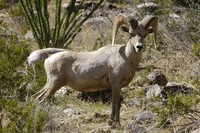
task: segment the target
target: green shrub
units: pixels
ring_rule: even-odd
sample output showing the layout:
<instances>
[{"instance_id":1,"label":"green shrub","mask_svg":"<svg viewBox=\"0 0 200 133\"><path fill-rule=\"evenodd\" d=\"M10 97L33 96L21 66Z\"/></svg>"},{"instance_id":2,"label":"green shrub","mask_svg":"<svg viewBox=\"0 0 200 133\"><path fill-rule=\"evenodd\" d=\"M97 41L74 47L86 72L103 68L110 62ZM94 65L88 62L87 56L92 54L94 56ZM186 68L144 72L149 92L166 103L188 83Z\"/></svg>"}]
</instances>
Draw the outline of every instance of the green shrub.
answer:
<instances>
[{"instance_id":1,"label":"green shrub","mask_svg":"<svg viewBox=\"0 0 200 133\"><path fill-rule=\"evenodd\" d=\"M158 118L158 121L161 127L171 126L169 124L177 119L178 117L186 115L191 115L193 113L200 114L200 113L193 108L194 106L198 104L199 101L195 94L191 95L185 95L180 93L178 94L174 94L170 93L169 95L168 93L168 101L166 106L161 105L157 106L153 106L153 105L150 107L153 112L157 114Z\"/></svg>"},{"instance_id":2,"label":"green shrub","mask_svg":"<svg viewBox=\"0 0 200 133\"><path fill-rule=\"evenodd\" d=\"M11 100L5 99L0 99L0 105L2 105L2 107L7 116L7 120L9 121L6 126L1 129L0 127L0 132L5 133L37 133L41 132L46 122L47 114L45 110L34 103L33 102L25 103L19 101L15 99Z\"/></svg>"},{"instance_id":3,"label":"green shrub","mask_svg":"<svg viewBox=\"0 0 200 133\"><path fill-rule=\"evenodd\" d=\"M200 23L199 18L200 20L200 16L199 13L200 15L200 10L198 9L196 9L190 8L186 14L185 20L187 24L187 28L188 32L187 30L188 37L192 42L197 43L200 41L199 38L199 33Z\"/></svg>"},{"instance_id":4,"label":"green shrub","mask_svg":"<svg viewBox=\"0 0 200 133\"><path fill-rule=\"evenodd\" d=\"M30 48L28 42L24 41L19 41L18 37L17 39L17 34L10 32L6 27L2 27L1 29L0 27L0 34L4 37L0 38L0 52L1 50L0 57L0 95L4 97L5 98L16 98L21 100L25 100L26 96L28 95L28 96L34 93L38 90L41 89L46 82L46 77L43 65L43 61L40 61L36 66L36 70L37 74L36 77L37 81L33 82L34 75L33 77L33 71L32 67L27 67L28 69L25 68L26 64L27 58L30 52Z\"/></svg>"},{"instance_id":5,"label":"green shrub","mask_svg":"<svg viewBox=\"0 0 200 133\"><path fill-rule=\"evenodd\" d=\"M0 125L0 132L7 133L37 133L42 131L42 129L46 122L46 111L42 108L37 105L33 102L24 102L30 100L26 98L39 89L41 89L42 85L46 82L46 78L44 73L44 69L41 69L43 64L39 63L36 67L38 72L38 79L33 88L30 85L33 79L32 74L32 69L27 71L25 65L26 67L26 61L29 54L30 50L28 42L24 41L20 41L16 33L11 32L6 26L1 25L0 30L0 35L2 36L0 39L0 79L0 113L6 113L7 119L9 121L5 127L1 127L1 122ZM1 116L0 119L1 121Z\"/></svg>"},{"instance_id":6,"label":"green shrub","mask_svg":"<svg viewBox=\"0 0 200 133\"><path fill-rule=\"evenodd\" d=\"M19 89L23 82L26 82L26 78L23 72L24 71L23 67L28 55L30 52L28 44L25 43L27 42L19 42L16 34L4 34L7 32L3 30L0 30L2 36L5 36L1 38L0 39L0 52L1 50L0 57L0 95L4 97L10 97L14 98L18 97L19 99L23 94L19 90ZM24 88L21 89L24 93L26 89Z\"/></svg>"},{"instance_id":7,"label":"green shrub","mask_svg":"<svg viewBox=\"0 0 200 133\"><path fill-rule=\"evenodd\" d=\"M6 0L0 0L0 10L8 7L8 3L7 5Z\"/></svg>"},{"instance_id":8,"label":"green shrub","mask_svg":"<svg viewBox=\"0 0 200 133\"><path fill-rule=\"evenodd\" d=\"M194 55L200 58L200 42L198 43L194 43L192 46L192 51L193 55Z\"/></svg>"},{"instance_id":9,"label":"green shrub","mask_svg":"<svg viewBox=\"0 0 200 133\"><path fill-rule=\"evenodd\" d=\"M24 16L22 7L20 3L18 3L14 5L9 8L9 13L10 17L23 16Z\"/></svg>"}]
</instances>

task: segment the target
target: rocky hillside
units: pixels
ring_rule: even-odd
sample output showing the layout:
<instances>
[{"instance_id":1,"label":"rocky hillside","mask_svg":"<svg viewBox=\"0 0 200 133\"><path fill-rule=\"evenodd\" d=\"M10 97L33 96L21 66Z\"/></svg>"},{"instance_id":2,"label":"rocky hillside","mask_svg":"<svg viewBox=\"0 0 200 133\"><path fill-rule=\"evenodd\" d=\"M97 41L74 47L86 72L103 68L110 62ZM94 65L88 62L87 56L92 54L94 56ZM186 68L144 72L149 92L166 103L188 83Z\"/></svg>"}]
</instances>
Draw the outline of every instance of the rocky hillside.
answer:
<instances>
[{"instance_id":1,"label":"rocky hillside","mask_svg":"<svg viewBox=\"0 0 200 133\"><path fill-rule=\"evenodd\" d=\"M110 89L104 92L88 93L83 93L77 92L67 86L63 87L57 92L52 100L41 104L31 100L30 95L40 90L47 80L43 68L43 61L36 66L37 72L36 81L35 81L32 68L25 65L26 58L30 52L38 48L33 36L29 25L28 25L17 0L0 0L0 39L2 55L0 63L1 79L0 94L3 98L0 98L0 131L5 132L21 132L68 133L72 132L83 133L87 132L96 133L126 132L135 133L175 133L190 132L197 133L200 128L200 111L199 96L200 82L199 78L200 39L200 1L196 0L183 0L185 1L171 0L106 0L97 10L90 19L85 22L80 33L75 38L73 42L69 45L68 49L75 51L93 51L107 44L111 44L112 34L112 27L114 19L118 14L122 13L128 15L133 15L136 19L141 20L147 15L152 14L158 16L159 22L157 44L156 50L153 44L153 36L151 35L146 38L146 45L143 54L143 58L138 71L129 85L122 89L121 106L121 127L117 128L113 128L108 125L109 116L111 111L111 94ZM119 31L116 40L116 44L123 44L127 43L129 36L123 32ZM96 3L95 0L86 0L83 9L83 13L87 14ZM49 5L50 17L54 24L55 1L50 1ZM69 0L63 0L62 5L62 10L65 10ZM16 46L14 44L21 44ZM21 61L17 64L20 59Z\"/></svg>"}]
</instances>

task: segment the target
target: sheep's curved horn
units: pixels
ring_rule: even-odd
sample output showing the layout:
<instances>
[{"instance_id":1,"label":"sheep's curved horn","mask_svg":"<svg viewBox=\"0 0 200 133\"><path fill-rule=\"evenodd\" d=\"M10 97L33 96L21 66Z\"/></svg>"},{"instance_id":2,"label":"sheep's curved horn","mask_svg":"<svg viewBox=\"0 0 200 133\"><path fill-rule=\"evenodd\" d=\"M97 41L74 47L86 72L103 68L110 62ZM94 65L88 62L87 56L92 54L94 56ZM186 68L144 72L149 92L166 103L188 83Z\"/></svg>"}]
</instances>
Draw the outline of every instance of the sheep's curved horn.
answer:
<instances>
[{"instance_id":1,"label":"sheep's curved horn","mask_svg":"<svg viewBox=\"0 0 200 133\"><path fill-rule=\"evenodd\" d=\"M157 35L158 21L158 17L157 17L153 15L148 15L150 16L146 16L140 23L141 26L147 30L148 30L151 26L154 34L154 43L155 49L157 47L156 43Z\"/></svg>"},{"instance_id":2,"label":"sheep's curved horn","mask_svg":"<svg viewBox=\"0 0 200 133\"><path fill-rule=\"evenodd\" d=\"M133 28L133 30L137 28L138 27L138 23L136 19L131 16L128 17L122 14L119 14L116 18L113 25L112 38L112 46L114 46L114 43L116 36L118 30L121 25L124 24L129 25L127 26L131 27L132 30Z\"/></svg>"}]
</instances>

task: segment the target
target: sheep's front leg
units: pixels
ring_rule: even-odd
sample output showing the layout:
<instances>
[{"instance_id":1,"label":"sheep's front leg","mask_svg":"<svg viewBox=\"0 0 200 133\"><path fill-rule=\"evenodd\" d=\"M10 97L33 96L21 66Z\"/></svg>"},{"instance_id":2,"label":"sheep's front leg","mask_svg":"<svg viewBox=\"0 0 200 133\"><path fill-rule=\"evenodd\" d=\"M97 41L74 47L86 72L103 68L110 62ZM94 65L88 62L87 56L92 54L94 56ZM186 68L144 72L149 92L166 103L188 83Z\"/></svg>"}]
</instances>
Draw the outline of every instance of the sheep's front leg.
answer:
<instances>
[{"instance_id":1,"label":"sheep's front leg","mask_svg":"<svg viewBox=\"0 0 200 133\"><path fill-rule=\"evenodd\" d=\"M61 87L65 85L65 82L63 82L64 80L57 78L49 80L49 84L48 82L46 86L47 86L46 92L45 90L44 94L41 95L43 96L39 98L42 98L41 102L47 99L49 99L53 96L51 95L54 95L56 91L60 89Z\"/></svg>"},{"instance_id":2,"label":"sheep's front leg","mask_svg":"<svg viewBox=\"0 0 200 133\"><path fill-rule=\"evenodd\" d=\"M110 118L109 125L111 125L113 127L120 126L120 91L121 87L118 85L113 85L112 88L112 109Z\"/></svg>"}]
</instances>

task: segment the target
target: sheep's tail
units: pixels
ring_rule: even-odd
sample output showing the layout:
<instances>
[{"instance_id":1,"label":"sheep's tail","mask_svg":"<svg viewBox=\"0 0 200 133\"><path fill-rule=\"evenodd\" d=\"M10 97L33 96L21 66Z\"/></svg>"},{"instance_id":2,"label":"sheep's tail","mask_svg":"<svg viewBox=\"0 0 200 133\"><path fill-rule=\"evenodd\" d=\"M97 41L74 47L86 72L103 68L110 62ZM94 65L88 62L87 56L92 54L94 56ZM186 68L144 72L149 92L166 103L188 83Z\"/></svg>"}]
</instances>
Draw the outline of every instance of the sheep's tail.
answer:
<instances>
[{"instance_id":1,"label":"sheep's tail","mask_svg":"<svg viewBox=\"0 0 200 133\"><path fill-rule=\"evenodd\" d=\"M51 48L45 48L47 49L36 50L31 53L28 58L28 63L29 65L33 65L39 61L40 60L45 59L52 55L53 54L60 52L66 51L66 49Z\"/></svg>"},{"instance_id":2,"label":"sheep's tail","mask_svg":"<svg viewBox=\"0 0 200 133\"><path fill-rule=\"evenodd\" d=\"M33 69L33 73L29 72L28 69L28 64L26 64L26 74L30 74L33 78L33 80L28 84L27 89L26 101L28 101L30 93L30 91L33 87L36 80L36 71L35 66L36 65L32 64L31 65Z\"/></svg>"}]
</instances>

